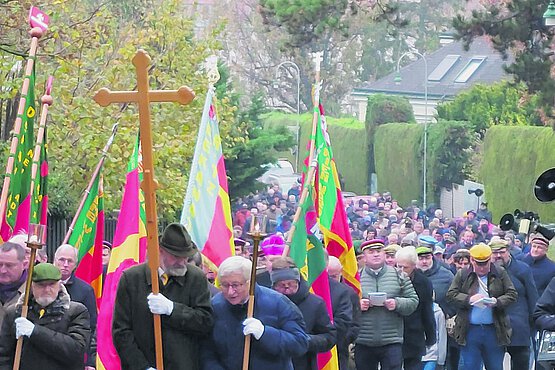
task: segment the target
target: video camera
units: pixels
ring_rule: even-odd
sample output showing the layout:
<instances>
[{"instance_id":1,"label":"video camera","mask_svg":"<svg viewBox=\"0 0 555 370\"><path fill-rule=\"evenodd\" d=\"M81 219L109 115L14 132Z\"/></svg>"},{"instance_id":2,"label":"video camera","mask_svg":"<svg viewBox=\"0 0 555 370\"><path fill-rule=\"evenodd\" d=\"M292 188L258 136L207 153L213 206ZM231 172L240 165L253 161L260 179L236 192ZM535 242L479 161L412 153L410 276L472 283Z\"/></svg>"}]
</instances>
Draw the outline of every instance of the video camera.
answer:
<instances>
[{"instance_id":1,"label":"video camera","mask_svg":"<svg viewBox=\"0 0 555 370\"><path fill-rule=\"evenodd\" d=\"M539 233L549 240L555 237L555 231L540 224L540 218L538 214L533 212L522 211L517 209L511 214L507 213L501 218L499 223L501 230L505 231L512 230L517 233L525 234L527 235L531 233Z\"/></svg>"}]
</instances>

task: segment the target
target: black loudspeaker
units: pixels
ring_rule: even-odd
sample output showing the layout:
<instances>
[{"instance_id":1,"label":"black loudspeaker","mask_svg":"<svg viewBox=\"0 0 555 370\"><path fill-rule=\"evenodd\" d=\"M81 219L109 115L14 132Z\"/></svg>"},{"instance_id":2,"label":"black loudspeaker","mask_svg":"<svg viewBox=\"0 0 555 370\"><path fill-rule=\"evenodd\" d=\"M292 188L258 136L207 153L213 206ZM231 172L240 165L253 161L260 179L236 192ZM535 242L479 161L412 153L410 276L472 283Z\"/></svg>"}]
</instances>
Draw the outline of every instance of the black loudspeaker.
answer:
<instances>
[{"instance_id":1,"label":"black loudspeaker","mask_svg":"<svg viewBox=\"0 0 555 370\"><path fill-rule=\"evenodd\" d=\"M550 202L555 200L555 168L547 170L540 175L536 181L534 188L534 194L537 199L541 202Z\"/></svg>"},{"instance_id":2,"label":"black loudspeaker","mask_svg":"<svg viewBox=\"0 0 555 370\"><path fill-rule=\"evenodd\" d=\"M512 230L518 233L519 227L519 225L515 218L512 214L507 213L500 219L499 226L501 230L505 231Z\"/></svg>"},{"instance_id":3,"label":"black loudspeaker","mask_svg":"<svg viewBox=\"0 0 555 370\"><path fill-rule=\"evenodd\" d=\"M478 197L481 197L484 193L485 192L481 189L479 188L477 189L468 189L468 194L474 194Z\"/></svg>"}]
</instances>

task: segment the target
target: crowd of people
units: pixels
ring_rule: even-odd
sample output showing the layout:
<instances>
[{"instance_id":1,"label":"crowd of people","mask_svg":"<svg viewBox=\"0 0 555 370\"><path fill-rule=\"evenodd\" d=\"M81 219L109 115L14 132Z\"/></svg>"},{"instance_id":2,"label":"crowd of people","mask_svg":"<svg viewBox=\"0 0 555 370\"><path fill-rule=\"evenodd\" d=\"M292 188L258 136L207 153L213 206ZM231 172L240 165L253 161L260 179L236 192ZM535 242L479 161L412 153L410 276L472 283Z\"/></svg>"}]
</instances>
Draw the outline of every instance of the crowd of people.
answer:
<instances>
[{"instance_id":1,"label":"crowd of people","mask_svg":"<svg viewBox=\"0 0 555 370\"><path fill-rule=\"evenodd\" d=\"M146 262L125 270L118 286L112 326L112 339L123 369L156 369L153 314L161 317L164 367L168 369L237 370L243 368L243 348L246 336L250 338L250 369L317 369L318 354L335 349L341 370L396 369L501 370L507 353L512 369L530 369L537 354L537 334L544 330L555 331L555 264L547 255L549 242L543 234L521 235L502 230L493 224L486 203L456 219L444 218L441 209L420 210L415 202L404 209L387 193L344 200L360 276L361 296L343 281L341 261L333 256L326 256L331 300L332 319L323 299L312 293L303 274L291 258L284 255L285 245L301 192L297 183L285 196L276 185L234 202L235 255L224 260L216 273L204 266L202 256L183 225L176 223L169 224L159 238L159 294L152 294L150 271ZM0 246L0 370L13 368L17 339L24 338L20 369L96 369L96 299L92 287L75 276L77 252L70 244L58 247L51 265L43 251L37 254L37 261L30 261L25 235L17 235ZM250 297L252 243L248 235L252 215L265 214L270 221L270 234L260 245L253 302ZM28 315L22 315L24 287L30 263L34 263ZM111 245L105 242L104 264L109 262ZM252 317L247 314L252 303Z\"/></svg>"}]
</instances>

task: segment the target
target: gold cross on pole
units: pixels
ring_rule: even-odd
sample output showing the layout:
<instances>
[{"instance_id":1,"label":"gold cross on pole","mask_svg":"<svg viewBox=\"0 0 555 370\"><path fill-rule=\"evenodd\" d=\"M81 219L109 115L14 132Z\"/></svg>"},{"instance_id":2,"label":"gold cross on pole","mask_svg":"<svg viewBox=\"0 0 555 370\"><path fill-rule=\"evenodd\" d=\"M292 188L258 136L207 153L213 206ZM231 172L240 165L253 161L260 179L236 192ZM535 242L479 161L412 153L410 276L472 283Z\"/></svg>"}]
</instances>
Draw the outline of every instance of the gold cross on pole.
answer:
<instances>
[{"instance_id":1,"label":"gold cross on pole","mask_svg":"<svg viewBox=\"0 0 555 370\"><path fill-rule=\"evenodd\" d=\"M151 273L152 293L159 294L159 281L158 277L159 257L158 232L155 191L157 186L154 176L154 170L152 152L152 142L150 116L150 102L177 102L184 105L188 104L194 99L195 94L189 87L183 86L176 90L149 90L148 68L152 59L145 51L140 48L131 61L136 68L137 82L137 91L111 91L106 88L102 88L95 94L94 99L100 106L106 106L112 103L137 103L139 107L140 135L143 164L143 181L141 185L145 196L145 206L147 225L148 264ZM156 366L157 370L163 370L162 336L160 315L154 315L154 327L156 358Z\"/></svg>"}]
</instances>

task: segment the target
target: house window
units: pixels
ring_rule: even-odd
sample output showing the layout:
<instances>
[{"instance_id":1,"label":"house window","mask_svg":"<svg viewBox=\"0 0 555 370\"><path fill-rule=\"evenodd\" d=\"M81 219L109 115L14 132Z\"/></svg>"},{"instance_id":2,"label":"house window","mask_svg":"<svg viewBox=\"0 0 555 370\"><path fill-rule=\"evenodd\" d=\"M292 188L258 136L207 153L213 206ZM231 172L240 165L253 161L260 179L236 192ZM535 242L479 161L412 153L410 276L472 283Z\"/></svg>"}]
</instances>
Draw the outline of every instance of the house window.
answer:
<instances>
[{"instance_id":1,"label":"house window","mask_svg":"<svg viewBox=\"0 0 555 370\"><path fill-rule=\"evenodd\" d=\"M471 59L461 71L458 75L455 80L455 82L460 83L464 83L468 81L480 66L486 59L486 57L484 56L476 56Z\"/></svg>"},{"instance_id":2,"label":"house window","mask_svg":"<svg viewBox=\"0 0 555 370\"><path fill-rule=\"evenodd\" d=\"M460 55L447 55L436 67L428 76L428 81L439 82L449 71L458 61L461 58Z\"/></svg>"}]
</instances>

